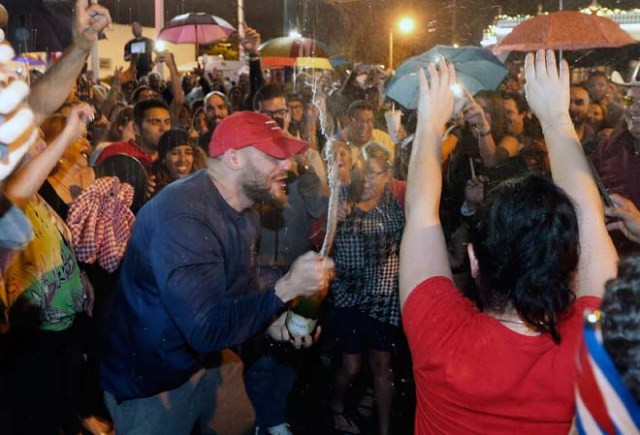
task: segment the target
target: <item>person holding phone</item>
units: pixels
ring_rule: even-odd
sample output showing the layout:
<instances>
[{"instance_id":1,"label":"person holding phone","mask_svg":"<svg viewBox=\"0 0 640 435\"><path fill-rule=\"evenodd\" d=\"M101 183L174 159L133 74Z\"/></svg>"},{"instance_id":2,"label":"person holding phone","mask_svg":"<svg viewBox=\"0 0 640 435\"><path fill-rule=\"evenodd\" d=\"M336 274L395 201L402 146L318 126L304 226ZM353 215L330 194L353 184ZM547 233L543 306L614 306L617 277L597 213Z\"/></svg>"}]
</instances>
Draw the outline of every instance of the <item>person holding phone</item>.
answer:
<instances>
[{"instance_id":1,"label":"person holding phone","mask_svg":"<svg viewBox=\"0 0 640 435\"><path fill-rule=\"evenodd\" d=\"M124 48L124 60L134 63L136 68L136 79L139 79L149 73L152 68L152 54L154 45L154 41L152 39L142 36L142 25L138 22L132 22L132 31L134 38L127 42Z\"/></svg>"}]
</instances>

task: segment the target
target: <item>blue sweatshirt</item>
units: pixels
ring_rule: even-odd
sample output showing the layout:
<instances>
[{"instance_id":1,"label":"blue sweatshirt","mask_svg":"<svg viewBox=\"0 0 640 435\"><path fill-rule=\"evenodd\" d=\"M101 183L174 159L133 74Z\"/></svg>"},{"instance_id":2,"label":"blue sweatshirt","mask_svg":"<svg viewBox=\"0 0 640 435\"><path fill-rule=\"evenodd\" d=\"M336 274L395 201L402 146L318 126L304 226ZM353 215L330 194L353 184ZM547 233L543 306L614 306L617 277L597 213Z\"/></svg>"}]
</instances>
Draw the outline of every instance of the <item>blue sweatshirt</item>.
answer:
<instances>
[{"instance_id":1,"label":"blue sweatshirt","mask_svg":"<svg viewBox=\"0 0 640 435\"><path fill-rule=\"evenodd\" d=\"M101 385L119 401L150 396L178 387L200 368L200 357L240 343L265 327L269 320L284 307L272 288L265 293L258 293L254 278L258 217L254 210L236 211L224 200L204 169L166 187L139 211L128 249L122 264L120 277L105 339L100 368Z\"/></svg>"}]
</instances>

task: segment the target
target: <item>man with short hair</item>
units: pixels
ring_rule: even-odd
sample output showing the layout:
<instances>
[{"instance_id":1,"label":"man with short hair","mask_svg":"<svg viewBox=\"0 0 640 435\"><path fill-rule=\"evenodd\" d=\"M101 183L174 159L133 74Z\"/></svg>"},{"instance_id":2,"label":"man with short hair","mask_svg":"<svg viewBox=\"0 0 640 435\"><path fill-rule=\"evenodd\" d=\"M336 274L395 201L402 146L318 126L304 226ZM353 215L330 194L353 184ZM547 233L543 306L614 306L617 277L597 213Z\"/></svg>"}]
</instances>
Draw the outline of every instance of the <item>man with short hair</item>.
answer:
<instances>
[{"instance_id":1,"label":"man with short hair","mask_svg":"<svg viewBox=\"0 0 640 435\"><path fill-rule=\"evenodd\" d=\"M117 154L124 154L137 158L147 171L149 171L153 162L156 160L158 155L157 148L160 138L165 132L171 129L171 117L169 108L164 101L157 99L149 99L138 102L134 107L134 127L136 135L135 140L131 140L124 142L117 142L106 147L100 154L95 163L99 164L107 158Z\"/></svg>"},{"instance_id":2,"label":"man with short hair","mask_svg":"<svg viewBox=\"0 0 640 435\"><path fill-rule=\"evenodd\" d=\"M590 157L594 167L601 178L604 186L609 193L615 193L629 199L636 207L640 207L640 81L633 80L625 85L628 86L626 97L628 104L625 110L624 119L625 127L607 141L598 146ZM620 254L629 253L637 250L637 246L625 239L615 232L611 235Z\"/></svg>"},{"instance_id":3,"label":"man with short hair","mask_svg":"<svg viewBox=\"0 0 640 435\"><path fill-rule=\"evenodd\" d=\"M286 131L288 131L289 124L291 119L285 96L284 90L279 85L273 84L268 84L259 88L253 99L253 110L263 114L273 119L280 127Z\"/></svg>"},{"instance_id":4,"label":"man with short hair","mask_svg":"<svg viewBox=\"0 0 640 435\"><path fill-rule=\"evenodd\" d=\"M154 41L142 35L143 28L139 22L132 22L132 31L134 38L130 40L125 44L124 51L124 60L134 62L136 67L136 78L139 79L145 76L151 71L152 65L152 55L154 47Z\"/></svg>"},{"instance_id":5,"label":"man with short hair","mask_svg":"<svg viewBox=\"0 0 640 435\"><path fill-rule=\"evenodd\" d=\"M586 155L590 155L594 151L598 144L595 131L587 122L587 115L590 102L588 91L583 86L574 84L570 88L570 100L569 113L579 139Z\"/></svg>"},{"instance_id":6,"label":"man with short hair","mask_svg":"<svg viewBox=\"0 0 640 435\"><path fill-rule=\"evenodd\" d=\"M212 433L206 424L213 413L219 373L212 357L221 350L241 343L270 324L266 333L277 341L290 341L300 347L312 337L290 337L285 325L285 304L299 296L310 296L327 288L334 263L308 251L297 259L288 273L263 292L257 291L254 273L256 262L257 215L252 206L257 203L283 204L287 197L284 190L290 158L306 148L305 143L286 136L273 120L258 113L238 112L221 121L214 133L208 149L207 169L199 171L166 187L139 211L122 269L106 338L100 374L106 401L118 432L142 434L189 434L197 422L202 433Z\"/></svg>"},{"instance_id":7,"label":"man with short hair","mask_svg":"<svg viewBox=\"0 0 640 435\"><path fill-rule=\"evenodd\" d=\"M204 99L204 106L206 117L209 127L208 132L199 138L198 144L206 153L208 150L208 145L211 140L214 130L218 124L232 113L232 109L228 98L224 93L217 91L212 91L207 94Z\"/></svg>"},{"instance_id":8,"label":"man with short hair","mask_svg":"<svg viewBox=\"0 0 640 435\"><path fill-rule=\"evenodd\" d=\"M515 137L522 145L525 129L525 125L528 113L528 109L525 98L515 92L508 92L506 91L502 93L503 107L505 114L507 133Z\"/></svg>"},{"instance_id":9,"label":"man with short hair","mask_svg":"<svg viewBox=\"0 0 640 435\"><path fill-rule=\"evenodd\" d=\"M287 183L288 203L280 206L258 205L261 222L258 258L260 269L260 281L263 286L287 273L297 257L312 247L309 236L313 222L326 214L328 202L328 190L326 170L317 149L309 147L306 151L295 157L288 172ZM292 362L293 355L283 358L289 351L276 346L268 339L252 341L244 348L253 358L245 358L245 388L256 412L256 435L291 435L286 422L288 397L296 377L296 371ZM287 132L288 137L295 137L285 128L289 125L290 115L283 88L270 83L262 87L256 92L253 102L255 110L269 117Z\"/></svg>"},{"instance_id":10,"label":"man with short hair","mask_svg":"<svg viewBox=\"0 0 640 435\"><path fill-rule=\"evenodd\" d=\"M382 146L389 152L393 159L395 159L395 145L388 134L383 131L374 128L375 118L375 108L368 102L364 100L357 100L350 104L347 112L349 123L344 136L346 141L349 145L355 160L360 149L372 142L378 143Z\"/></svg>"},{"instance_id":11,"label":"man with short hair","mask_svg":"<svg viewBox=\"0 0 640 435\"><path fill-rule=\"evenodd\" d=\"M302 137L301 131L304 118L304 113L305 107L303 98L297 93L290 93L287 97L287 106L289 111L290 117L290 122L288 131L293 135Z\"/></svg>"},{"instance_id":12,"label":"man with short hair","mask_svg":"<svg viewBox=\"0 0 640 435\"><path fill-rule=\"evenodd\" d=\"M624 108L619 105L615 102L615 95L611 95L610 82L607 75L603 71L597 70L593 70L588 75L586 83L586 88L592 101L599 103L607 110L608 118L611 125L616 126L622 118L624 114Z\"/></svg>"}]
</instances>

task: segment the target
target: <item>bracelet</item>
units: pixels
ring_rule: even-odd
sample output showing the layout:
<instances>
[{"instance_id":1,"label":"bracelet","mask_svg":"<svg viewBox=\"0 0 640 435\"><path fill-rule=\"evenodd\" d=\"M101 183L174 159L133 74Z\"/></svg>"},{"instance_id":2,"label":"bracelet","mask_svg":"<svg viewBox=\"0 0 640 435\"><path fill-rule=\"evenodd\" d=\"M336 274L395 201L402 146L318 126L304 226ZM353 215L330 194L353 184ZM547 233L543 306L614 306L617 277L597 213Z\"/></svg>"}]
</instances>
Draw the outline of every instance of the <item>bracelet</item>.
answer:
<instances>
[{"instance_id":1,"label":"bracelet","mask_svg":"<svg viewBox=\"0 0 640 435\"><path fill-rule=\"evenodd\" d=\"M484 131L480 131L480 130L476 128L476 133L477 133L479 137L485 137L491 135L491 126Z\"/></svg>"}]
</instances>

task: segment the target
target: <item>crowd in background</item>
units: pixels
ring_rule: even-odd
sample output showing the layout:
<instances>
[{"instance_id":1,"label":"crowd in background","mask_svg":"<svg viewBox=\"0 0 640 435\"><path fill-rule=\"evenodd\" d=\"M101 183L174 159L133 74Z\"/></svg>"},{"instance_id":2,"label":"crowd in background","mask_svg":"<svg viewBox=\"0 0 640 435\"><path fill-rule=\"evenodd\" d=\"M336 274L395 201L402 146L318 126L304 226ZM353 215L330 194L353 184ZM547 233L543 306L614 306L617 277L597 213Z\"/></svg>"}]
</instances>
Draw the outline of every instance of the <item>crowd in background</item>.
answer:
<instances>
[{"instance_id":1,"label":"crowd in background","mask_svg":"<svg viewBox=\"0 0 640 435\"><path fill-rule=\"evenodd\" d=\"M124 51L131 68L116 70L110 83L94 81L86 70L85 57L110 19L106 8L77 1L75 41L45 74L32 74L30 90L7 65L13 54L6 43L0 47L0 176L0 299L3 308L0 389L0 432L22 434L115 433L103 400L105 380L114 374L101 374L102 336L109 333L109 319L121 266L138 211L174 182L208 170L218 126L234 113L252 111L267 116L290 137L305 141L309 148L292 158L286 185L287 205L256 204L260 218L255 267L260 289L270 288L287 273L300 255L321 245L330 195L326 151L330 146L340 184L338 223L332 252L336 272L321 314L322 331L310 350L297 350L262 333L231 349L244 363L243 383L255 415L255 433L405 433L417 402L416 434L457 425L467 431L494 432L496 421L521 421L521 430L567 433L576 412L573 385L579 375L573 360L582 338L582 313L567 315L573 309L599 309L605 282L616 277L617 255L633 254L640 242L640 76L622 86L612 83L604 72L594 69L583 83L568 84L568 73L551 69L542 79L541 55L516 64L498 90L483 90L461 102L435 80L448 81L453 73L444 63L421 83L421 106L416 110L401 109L400 124L389 122L390 103L383 94L387 73L375 66L355 66L345 74L310 71L282 83L264 73L259 62L260 31L248 27L240 41L248 56L249 69L234 80L201 68L181 75L169 51L145 57ZM621 264L619 280L610 282L602 307L604 344L631 395L630 411L640 402L638 260L633 256ZM286 424L291 420L291 397L297 377L312 370L329 372L327 384L312 387L323 393L314 405L327 411L321 429ZM558 355L561 367L541 364L550 374L518 356L531 343L483 347L492 358L472 361L482 337L513 343L524 337L546 337L544 358ZM548 386L555 400L537 410L549 426L541 426L528 406L500 401L499 395L542 404L538 389L519 386L518 381ZM491 362L504 369L503 377L478 380ZM546 85L567 99L554 102L539 96ZM405 250L431 250L431 255L410 257ZM441 227L442 239L426 235L432 227ZM462 299L442 297L457 286ZM194 207L175 196L175 209ZM159 63L167 67L167 80L154 69ZM477 320L477 313L489 313L493 323ZM139 24L133 24L134 41L142 39ZM578 410L593 406L581 397ZM418 292L439 296L418 300ZM531 372L551 376L531 380ZM588 432L583 419L577 429Z\"/></svg>"}]
</instances>

